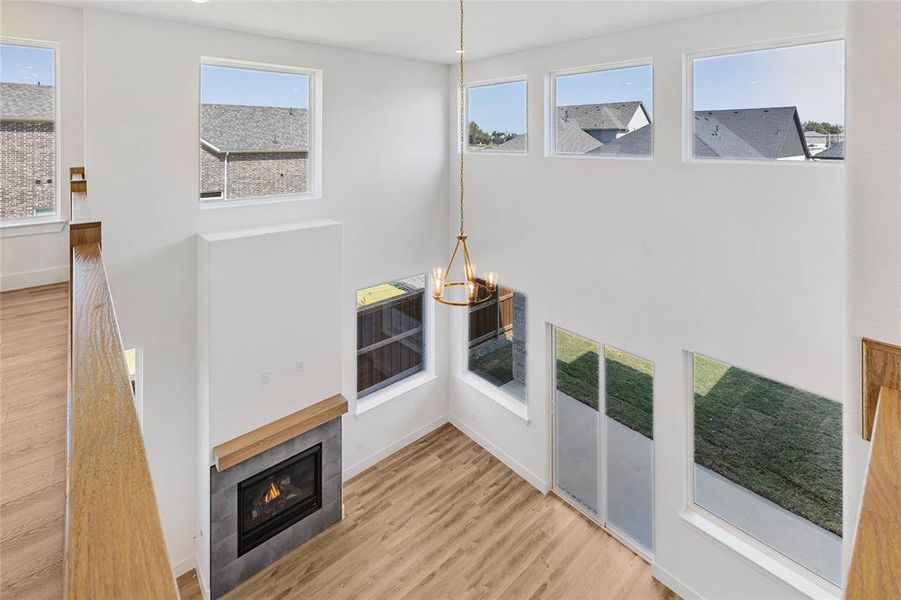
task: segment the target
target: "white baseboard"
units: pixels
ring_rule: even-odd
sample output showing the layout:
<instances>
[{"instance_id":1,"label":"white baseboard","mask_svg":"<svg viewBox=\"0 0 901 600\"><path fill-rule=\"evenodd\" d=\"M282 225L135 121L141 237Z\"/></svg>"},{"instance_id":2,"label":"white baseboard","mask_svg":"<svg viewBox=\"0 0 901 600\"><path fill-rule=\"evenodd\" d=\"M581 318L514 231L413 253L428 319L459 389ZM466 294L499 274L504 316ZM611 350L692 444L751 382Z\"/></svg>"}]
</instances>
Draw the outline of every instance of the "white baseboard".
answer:
<instances>
[{"instance_id":1,"label":"white baseboard","mask_svg":"<svg viewBox=\"0 0 901 600\"><path fill-rule=\"evenodd\" d=\"M343 480L346 481L362 472L394 453L433 431L448 422L446 415L439 418L412 432L399 440L392 443L362 460L351 466L343 469L342 474Z\"/></svg>"},{"instance_id":2,"label":"white baseboard","mask_svg":"<svg viewBox=\"0 0 901 600\"><path fill-rule=\"evenodd\" d=\"M517 474L543 493L547 493L550 488L548 482L534 474L498 447L466 425L452 414L449 418L449 422L491 454L506 465Z\"/></svg>"},{"instance_id":3,"label":"white baseboard","mask_svg":"<svg viewBox=\"0 0 901 600\"><path fill-rule=\"evenodd\" d=\"M62 266L24 272L10 273L5 273L0 276L0 291L8 291L57 283L67 281L69 277L69 268L66 264Z\"/></svg>"},{"instance_id":4,"label":"white baseboard","mask_svg":"<svg viewBox=\"0 0 901 600\"><path fill-rule=\"evenodd\" d=\"M702 597L696 592L666 570L661 568L658 564L654 563L651 567L652 576L658 581L677 594L685 600L700 600Z\"/></svg>"},{"instance_id":5,"label":"white baseboard","mask_svg":"<svg viewBox=\"0 0 901 600\"><path fill-rule=\"evenodd\" d=\"M211 598L211 594L208 582L206 582L202 569L197 569L197 573L198 583L200 588L201 594L204 600L208 600Z\"/></svg>"},{"instance_id":6,"label":"white baseboard","mask_svg":"<svg viewBox=\"0 0 901 600\"><path fill-rule=\"evenodd\" d=\"M176 578L188 572L196 567L196 560L194 556L190 556L183 559L176 561L172 566L173 573Z\"/></svg>"}]
</instances>

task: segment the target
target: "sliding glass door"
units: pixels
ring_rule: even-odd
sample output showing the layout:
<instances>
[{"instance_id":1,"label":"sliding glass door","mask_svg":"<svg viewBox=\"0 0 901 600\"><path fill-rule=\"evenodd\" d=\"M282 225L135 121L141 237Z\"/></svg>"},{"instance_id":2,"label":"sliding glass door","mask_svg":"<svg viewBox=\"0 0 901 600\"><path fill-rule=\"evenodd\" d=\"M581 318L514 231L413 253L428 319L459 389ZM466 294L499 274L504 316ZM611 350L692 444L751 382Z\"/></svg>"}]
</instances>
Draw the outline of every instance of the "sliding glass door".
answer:
<instances>
[{"instance_id":1,"label":"sliding glass door","mask_svg":"<svg viewBox=\"0 0 901 600\"><path fill-rule=\"evenodd\" d=\"M553 450L554 456L554 488L557 493L587 515L606 527L636 550L649 557L653 552L653 366L649 361L618 349L598 343L555 326L552 332L554 340Z\"/></svg>"},{"instance_id":2,"label":"sliding glass door","mask_svg":"<svg viewBox=\"0 0 901 600\"><path fill-rule=\"evenodd\" d=\"M554 338L555 356L555 468L555 487L572 502L596 519L603 513L598 503L601 498L601 463L599 450L602 446L600 439L599 347L597 343L562 329L555 328Z\"/></svg>"}]
</instances>

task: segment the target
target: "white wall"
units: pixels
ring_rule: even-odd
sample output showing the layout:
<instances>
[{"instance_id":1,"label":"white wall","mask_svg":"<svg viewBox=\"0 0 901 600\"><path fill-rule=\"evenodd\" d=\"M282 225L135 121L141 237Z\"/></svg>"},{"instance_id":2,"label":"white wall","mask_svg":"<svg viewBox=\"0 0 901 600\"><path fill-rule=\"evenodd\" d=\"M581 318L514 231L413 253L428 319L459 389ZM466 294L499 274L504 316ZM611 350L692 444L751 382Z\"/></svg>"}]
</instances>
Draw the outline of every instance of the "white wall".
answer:
<instances>
[{"instance_id":1,"label":"white wall","mask_svg":"<svg viewBox=\"0 0 901 600\"><path fill-rule=\"evenodd\" d=\"M58 54L60 80L58 84L57 101L60 105L61 121L58 129L61 143L60 166L60 219L68 219L68 167L83 165L84 132L83 105L83 71L82 15L80 10L43 4L4 1L0 11L0 35L60 43ZM11 237L4 236L0 241L0 291L47 284L67 280L69 271L68 248L68 231L60 225L56 231Z\"/></svg>"},{"instance_id":2,"label":"white wall","mask_svg":"<svg viewBox=\"0 0 901 600\"><path fill-rule=\"evenodd\" d=\"M447 229L446 70L436 65L290 41L87 9L84 14L86 82L86 151L92 207L103 221L105 258L126 346L141 348L144 359L144 433L170 554L178 573L193 566L195 521L195 447L196 234L323 218L342 222L344 265L339 302L342 322L343 392L354 405L355 360L354 291L360 287L422 272L445 258ZM198 200L199 63L202 55L323 69L323 199L254 207L200 210ZM442 422L446 413L446 388L441 378L357 417L348 414L344 421L344 468L359 470L383 451ZM447 360L440 349L435 363L441 372ZM438 318L438 336L444 336L443 318Z\"/></svg>"},{"instance_id":3,"label":"white wall","mask_svg":"<svg viewBox=\"0 0 901 600\"><path fill-rule=\"evenodd\" d=\"M688 492L687 407L683 350L697 351L839 401L844 392L844 166L840 164L683 163L683 53L843 30L846 5L827 2L767 4L468 63L465 71L471 82L526 74L529 80L529 156L466 155L467 221L474 257L482 269L499 270L503 283L528 294L529 424L455 377L451 382L451 419L464 425L502 457L542 487L549 484L547 389L551 357L546 344L548 322L652 360L655 366L655 572L685 594L695 593L707 598L783 598L800 596L799 592L680 518ZM654 66L654 160L544 158L543 130L546 72L633 59L652 57ZM449 321L454 345L450 353L452 374L463 368L463 320L459 314ZM457 147L449 140L452 172ZM450 114L449 134L454 140L455 115ZM451 199L457 190L453 171L450 179Z\"/></svg>"},{"instance_id":4,"label":"white wall","mask_svg":"<svg viewBox=\"0 0 901 600\"><path fill-rule=\"evenodd\" d=\"M866 2L851 11L848 22L847 64L852 67L848 73L848 140L846 220L847 232L847 290L845 374L844 522L846 566L855 532L870 445L860 437L860 339L866 337L901 345L901 140L897 133L901 128L901 2Z\"/></svg>"}]
</instances>

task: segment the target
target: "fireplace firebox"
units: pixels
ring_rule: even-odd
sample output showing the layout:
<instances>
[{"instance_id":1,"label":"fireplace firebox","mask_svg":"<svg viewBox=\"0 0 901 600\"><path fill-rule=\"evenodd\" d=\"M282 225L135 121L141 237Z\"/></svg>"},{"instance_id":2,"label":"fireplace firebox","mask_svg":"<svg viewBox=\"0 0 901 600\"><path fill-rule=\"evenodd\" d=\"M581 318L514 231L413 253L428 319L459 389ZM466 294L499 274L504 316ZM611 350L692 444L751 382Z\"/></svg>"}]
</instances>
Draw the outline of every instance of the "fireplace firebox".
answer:
<instances>
[{"instance_id":1,"label":"fireplace firebox","mask_svg":"<svg viewBox=\"0 0 901 600\"><path fill-rule=\"evenodd\" d=\"M312 447L273 466L239 483L237 493L238 544L237 555L241 556L287 528L322 508L322 442Z\"/></svg>"}]
</instances>

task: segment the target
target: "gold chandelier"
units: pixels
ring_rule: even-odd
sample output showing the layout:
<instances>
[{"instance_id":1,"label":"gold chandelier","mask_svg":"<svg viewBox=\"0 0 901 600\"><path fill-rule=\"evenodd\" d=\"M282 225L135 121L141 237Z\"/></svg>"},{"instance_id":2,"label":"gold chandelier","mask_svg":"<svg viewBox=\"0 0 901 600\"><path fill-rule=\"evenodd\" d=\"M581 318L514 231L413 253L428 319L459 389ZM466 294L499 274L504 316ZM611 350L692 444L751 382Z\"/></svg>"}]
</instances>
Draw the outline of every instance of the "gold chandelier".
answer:
<instances>
[{"instance_id":1,"label":"gold chandelier","mask_svg":"<svg viewBox=\"0 0 901 600\"><path fill-rule=\"evenodd\" d=\"M494 272L486 272L482 278L476 274L476 267L471 261L469 254L464 226L464 148L465 140L464 91L464 11L463 0L460 0L460 20L459 55L459 177L460 227L455 247L446 267L434 267L432 271L432 295L437 302L452 306L470 306L490 299L496 290L498 275ZM455 260L459 254L462 258L463 280L450 280Z\"/></svg>"}]
</instances>

